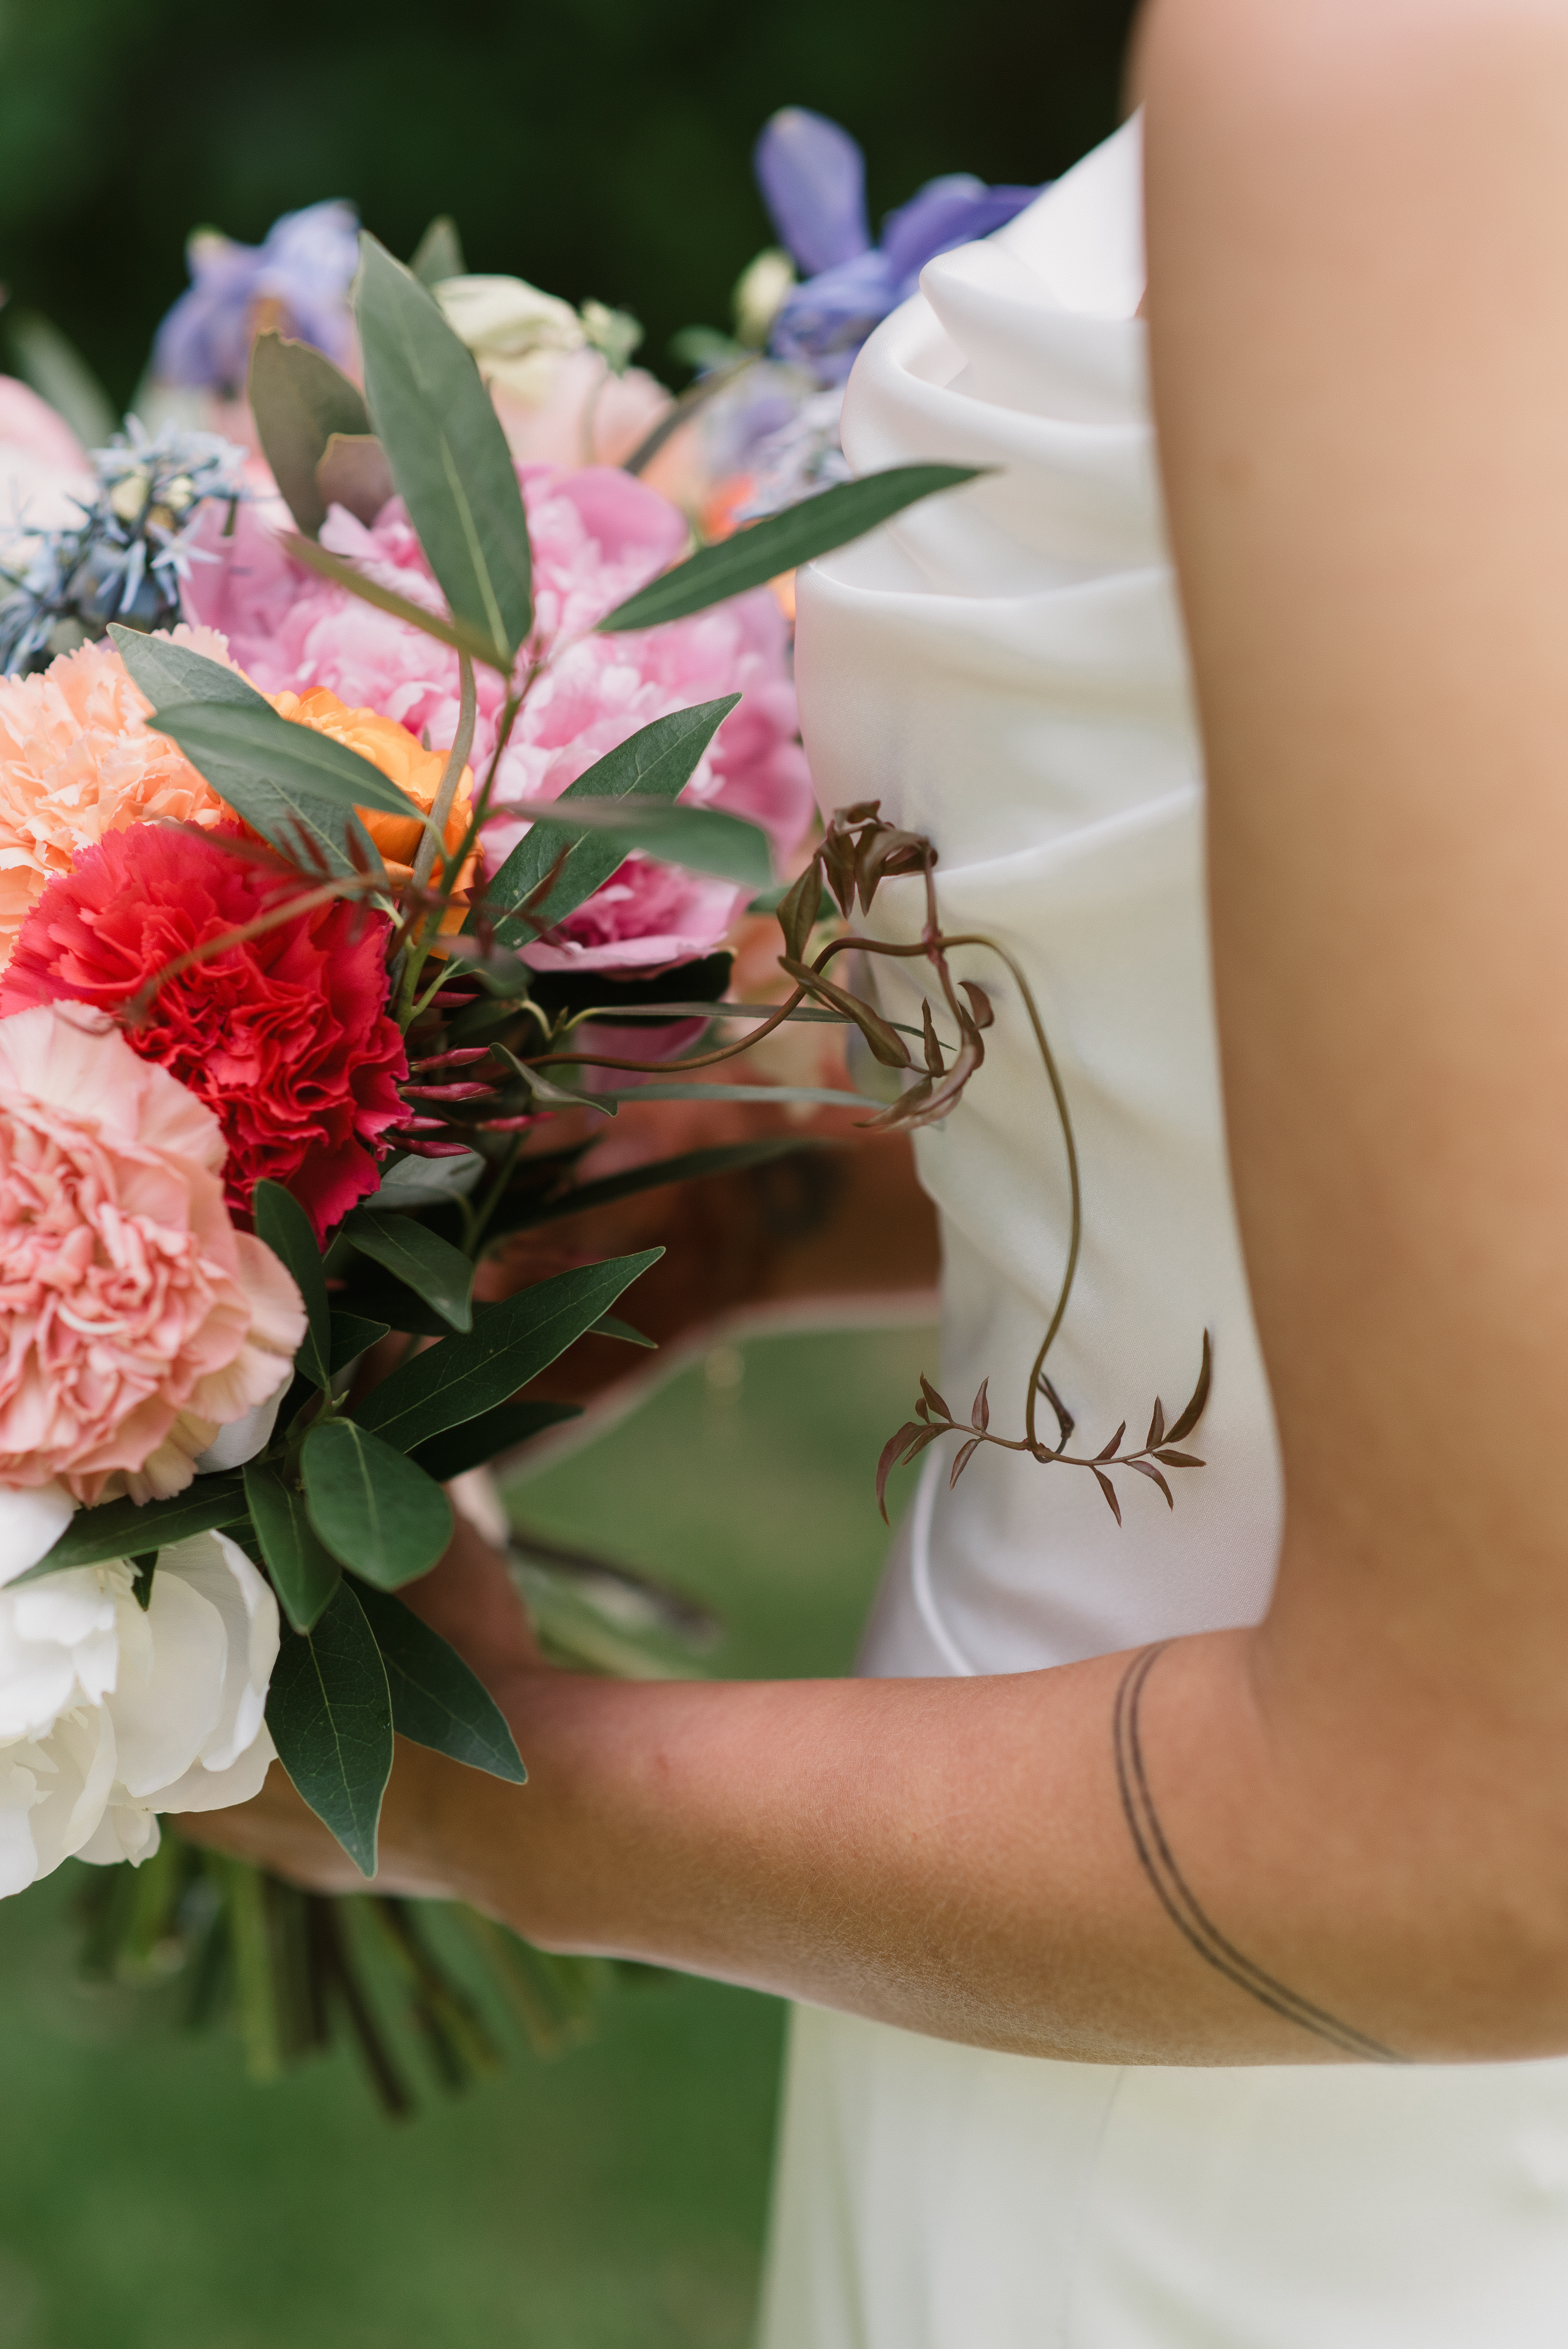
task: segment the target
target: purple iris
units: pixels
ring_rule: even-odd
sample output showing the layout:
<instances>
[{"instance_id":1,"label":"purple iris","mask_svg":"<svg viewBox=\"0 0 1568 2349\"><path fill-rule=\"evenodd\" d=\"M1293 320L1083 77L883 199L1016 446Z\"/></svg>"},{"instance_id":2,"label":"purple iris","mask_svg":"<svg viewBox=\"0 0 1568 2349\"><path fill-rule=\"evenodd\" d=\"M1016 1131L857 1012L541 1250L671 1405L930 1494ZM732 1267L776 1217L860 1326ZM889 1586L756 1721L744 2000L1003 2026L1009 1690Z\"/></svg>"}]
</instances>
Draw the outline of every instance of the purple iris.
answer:
<instances>
[{"instance_id":1,"label":"purple iris","mask_svg":"<svg viewBox=\"0 0 1568 2349\"><path fill-rule=\"evenodd\" d=\"M989 234L1026 207L1040 191L1032 187L990 187L970 174L950 174L933 180L884 220L880 243L872 244L866 212L863 152L844 129L810 109L787 107L765 125L754 153L758 180L779 239L791 254L805 280L789 294L772 324L770 347L775 356L808 367L826 383L843 382L862 343L880 321L915 290L921 270L933 256Z\"/></svg>"},{"instance_id":2,"label":"purple iris","mask_svg":"<svg viewBox=\"0 0 1568 2349\"><path fill-rule=\"evenodd\" d=\"M352 339L347 295L357 265L357 214L350 202L328 200L278 218L259 247L244 245L211 231L197 233L186 249L192 285L172 305L158 329L153 356L154 372L164 383L236 393L245 382L257 305L275 301L283 331L342 359Z\"/></svg>"}]
</instances>

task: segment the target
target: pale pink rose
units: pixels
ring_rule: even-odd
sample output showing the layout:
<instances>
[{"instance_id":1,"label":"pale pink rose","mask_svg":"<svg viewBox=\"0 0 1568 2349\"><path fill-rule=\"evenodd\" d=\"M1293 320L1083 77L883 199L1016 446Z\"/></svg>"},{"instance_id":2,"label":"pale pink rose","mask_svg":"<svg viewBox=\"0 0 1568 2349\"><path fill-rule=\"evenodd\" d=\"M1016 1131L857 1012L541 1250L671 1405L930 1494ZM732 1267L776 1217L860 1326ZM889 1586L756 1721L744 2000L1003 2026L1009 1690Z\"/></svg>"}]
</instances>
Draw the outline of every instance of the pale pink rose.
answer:
<instances>
[{"instance_id":1,"label":"pale pink rose","mask_svg":"<svg viewBox=\"0 0 1568 2349\"><path fill-rule=\"evenodd\" d=\"M531 651L544 662L501 761L497 798L555 797L603 754L657 717L738 690L742 695L683 794L689 802L717 805L761 823L781 860L798 844L814 812L808 769L799 742L786 622L766 588L662 628L594 636L593 623L684 552L688 529L682 512L641 481L611 468L520 467L533 545L537 623ZM190 616L225 631L234 658L266 692L326 687L346 703L380 711L440 748L453 740L458 720L458 660L432 638L294 567L253 514L228 542L211 526L202 543L219 560L195 566L185 593ZM724 938L746 892L635 856L564 926L565 944L525 950L534 967L652 970L708 953ZM443 606L400 502L392 501L368 530L336 508L323 529L323 543L358 563L367 574L433 611ZM481 778L494 746L504 687L496 672L480 669L473 771ZM493 871L526 827L502 815L487 833L486 857Z\"/></svg>"},{"instance_id":2,"label":"pale pink rose","mask_svg":"<svg viewBox=\"0 0 1568 2349\"><path fill-rule=\"evenodd\" d=\"M0 969L8 960L24 921L51 879L69 872L77 857L111 829L162 816L211 828L230 819L223 802L170 741L149 730L144 718L150 706L133 685L118 652L107 639L59 657L41 674L0 680ZM214 658L225 658L224 646L210 631L180 627L175 638Z\"/></svg>"},{"instance_id":3,"label":"pale pink rose","mask_svg":"<svg viewBox=\"0 0 1568 2349\"><path fill-rule=\"evenodd\" d=\"M44 1486L56 1480L88 1505L125 1493L140 1501L181 1491L219 1430L268 1400L285 1383L305 1328L299 1293L289 1273L262 1241L234 1229L222 1199L223 1142L216 1118L167 1071L137 1057L108 1017L66 1001L0 1019L0 1486Z\"/></svg>"},{"instance_id":4,"label":"pale pink rose","mask_svg":"<svg viewBox=\"0 0 1568 2349\"><path fill-rule=\"evenodd\" d=\"M0 376L0 533L17 528L35 531L66 526L80 519L76 495L90 496L94 483L85 450L63 419L27 386L14 378Z\"/></svg>"},{"instance_id":5,"label":"pale pink rose","mask_svg":"<svg viewBox=\"0 0 1568 2349\"><path fill-rule=\"evenodd\" d=\"M672 406L670 395L651 375L636 367L614 377L599 351L588 348L549 355L539 398L525 398L500 381L490 381L491 398L514 457L521 462L553 464L570 469L590 463L622 466Z\"/></svg>"}]
</instances>

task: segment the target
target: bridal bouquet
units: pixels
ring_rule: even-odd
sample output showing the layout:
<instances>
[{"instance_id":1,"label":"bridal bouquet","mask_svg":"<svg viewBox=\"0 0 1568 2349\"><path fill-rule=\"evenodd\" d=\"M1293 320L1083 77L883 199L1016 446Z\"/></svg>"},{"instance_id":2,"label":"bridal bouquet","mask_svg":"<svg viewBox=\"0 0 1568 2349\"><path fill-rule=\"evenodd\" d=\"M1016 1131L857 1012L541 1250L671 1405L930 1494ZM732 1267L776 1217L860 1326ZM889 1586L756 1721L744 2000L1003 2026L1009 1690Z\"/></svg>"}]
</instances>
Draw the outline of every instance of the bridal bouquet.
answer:
<instances>
[{"instance_id":1,"label":"bridal bouquet","mask_svg":"<svg viewBox=\"0 0 1568 2349\"><path fill-rule=\"evenodd\" d=\"M785 615L769 583L967 473L920 465L842 483L694 552L686 513L625 467L517 457L501 395L475 362L439 234L413 271L363 237L351 312L315 329L363 374L273 326L248 342L245 387L256 448L174 417L96 452L63 521L22 512L0 566L0 1896L18 1891L67 1858L144 1863L159 1851L159 1816L247 1800L275 1757L368 1878L396 1732L506 1779L525 1775L508 1726L472 1671L399 1598L451 1538L450 1482L567 1414L519 1393L585 1332L637 1337L613 1310L659 1251L569 1267L507 1297L476 1297L476 1268L509 1236L627 1192L791 1148L775 1135L586 1180L582 1135L720 1018L737 914L780 903L797 956L817 911L775 877L809 831L811 798L795 728ZM556 336L615 385L615 313ZM703 1098L683 1059L658 1094Z\"/></svg>"}]
</instances>

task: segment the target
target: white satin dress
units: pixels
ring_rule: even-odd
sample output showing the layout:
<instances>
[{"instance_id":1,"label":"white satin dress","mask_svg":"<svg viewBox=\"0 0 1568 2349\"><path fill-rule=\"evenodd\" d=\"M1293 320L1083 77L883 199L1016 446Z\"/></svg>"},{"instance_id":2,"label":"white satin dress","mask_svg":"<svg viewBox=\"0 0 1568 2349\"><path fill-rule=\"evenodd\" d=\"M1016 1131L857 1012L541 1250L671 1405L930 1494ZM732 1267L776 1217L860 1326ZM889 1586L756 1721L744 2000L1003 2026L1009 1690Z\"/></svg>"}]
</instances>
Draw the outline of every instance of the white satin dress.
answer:
<instances>
[{"instance_id":1,"label":"white satin dress","mask_svg":"<svg viewBox=\"0 0 1568 2349\"><path fill-rule=\"evenodd\" d=\"M945 926L997 936L1026 968L1059 1060L1082 1154L1085 1222L1081 1271L1050 1369L1083 1433L1103 1442L1123 1417L1141 1433L1158 1392L1171 1418L1193 1386L1205 1328L1214 1339L1213 1394L1194 1445L1209 1465L1177 1475L1174 1515L1152 1485L1124 1475L1119 1527L1087 1475L985 1449L949 1493L950 1438L930 1452L871 1630L861 1668L872 1674L966 1674L1029 1669L1260 1618L1272 1588L1282 1509L1277 1450L1228 1185L1206 943L1200 754L1161 508L1146 389L1139 128L1130 124L992 239L938 259L864 351L849 388L844 440L857 471L928 458L998 467L992 478L920 506L802 581L799 663L806 740L824 807L867 798L934 839ZM795 2013L762 2349L1568 2349L1568 2062L1446 2068L1117 2069L998 2055L810 2008ZM919 1138L920 1174L942 1210L945 1259L940 1389L961 1415L987 1375L994 1423L1013 1433L1068 1244L1066 1166L1048 1095L1015 991L983 951L958 959L995 997L986 1064L946 1126ZM886 887L876 912L887 936L916 935L915 883Z\"/></svg>"}]
</instances>

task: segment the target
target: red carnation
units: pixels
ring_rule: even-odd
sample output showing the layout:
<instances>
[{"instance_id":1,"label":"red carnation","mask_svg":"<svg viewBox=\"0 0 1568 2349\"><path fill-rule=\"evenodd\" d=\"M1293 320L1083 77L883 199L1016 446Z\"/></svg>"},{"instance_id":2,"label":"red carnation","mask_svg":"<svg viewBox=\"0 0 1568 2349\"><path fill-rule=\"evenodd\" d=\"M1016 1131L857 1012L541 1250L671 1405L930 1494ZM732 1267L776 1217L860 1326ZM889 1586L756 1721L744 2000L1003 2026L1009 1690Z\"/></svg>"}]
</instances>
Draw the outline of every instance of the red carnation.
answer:
<instances>
[{"instance_id":1,"label":"red carnation","mask_svg":"<svg viewBox=\"0 0 1568 2349\"><path fill-rule=\"evenodd\" d=\"M309 1213L320 1237L377 1183L377 1139L405 1113L397 1090L407 1069L402 1037L385 1009L387 918L335 900L190 966L159 988L145 1021L125 1032L137 1053L161 1065L217 1114L229 1145L224 1178L230 1208L244 1213L259 1178L284 1183ZM224 827L201 836L154 823L112 831L47 886L24 925L0 992L0 1015L63 998L116 1009L175 958L251 921L277 899L281 876L264 864L225 850L239 827Z\"/></svg>"}]
</instances>

